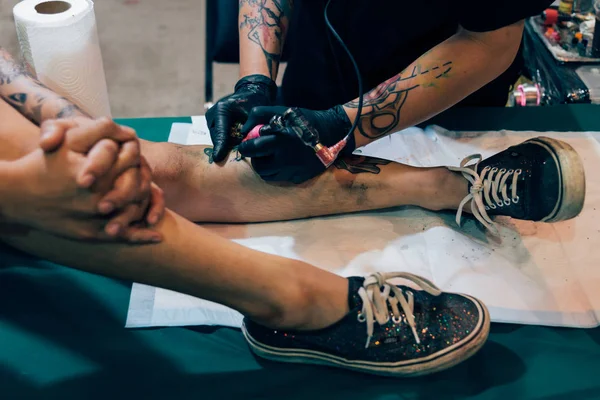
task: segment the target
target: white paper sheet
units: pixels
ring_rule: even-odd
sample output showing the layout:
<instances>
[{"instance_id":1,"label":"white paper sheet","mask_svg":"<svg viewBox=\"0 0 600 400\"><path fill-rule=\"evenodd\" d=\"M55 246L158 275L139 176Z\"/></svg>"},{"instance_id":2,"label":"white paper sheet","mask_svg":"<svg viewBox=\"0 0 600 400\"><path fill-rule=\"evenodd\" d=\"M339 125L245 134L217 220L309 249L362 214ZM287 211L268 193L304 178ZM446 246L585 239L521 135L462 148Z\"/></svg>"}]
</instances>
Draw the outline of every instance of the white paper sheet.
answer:
<instances>
[{"instance_id":1,"label":"white paper sheet","mask_svg":"<svg viewBox=\"0 0 600 400\"><path fill-rule=\"evenodd\" d=\"M553 224L534 223L499 218L502 241L497 242L467 216L462 228L456 227L453 213L435 213L413 208L293 221L232 227L225 225L209 227L221 235L257 250L303 260L343 276L368 274L375 271L407 271L429 278L444 290L467 293L479 298L488 305L493 321L500 322L578 327L593 327L600 324L600 178L595 175L600 169L600 133L471 132L456 133L437 128L419 129L413 128L383 139L357 151L362 154L380 157L415 166L458 165L465 156L476 153L487 157L509 146L539 135L554 137L568 142L576 149L584 161L587 174L587 191L584 212L574 220ZM193 325L219 325L240 327L241 315L217 304L134 283L128 319L126 327ZM202 131L201 119L196 119L197 130Z\"/></svg>"}]
</instances>

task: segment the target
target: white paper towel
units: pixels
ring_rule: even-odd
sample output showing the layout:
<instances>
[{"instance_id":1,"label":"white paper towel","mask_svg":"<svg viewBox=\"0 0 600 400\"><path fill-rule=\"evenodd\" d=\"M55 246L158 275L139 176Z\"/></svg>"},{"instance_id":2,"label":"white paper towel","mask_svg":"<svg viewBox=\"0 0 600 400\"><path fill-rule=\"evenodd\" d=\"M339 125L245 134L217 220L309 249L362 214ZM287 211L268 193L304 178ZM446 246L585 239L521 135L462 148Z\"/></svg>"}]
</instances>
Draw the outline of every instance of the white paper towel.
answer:
<instances>
[{"instance_id":1,"label":"white paper towel","mask_svg":"<svg viewBox=\"0 0 600 400\"><path fill-rule=\"evenodd\" d=\"M21 51L26 64L31 73L47 87L74 102L93 117L111 116L106 81L98 38L93 2L89 0L65 0L59 1L37 0L24 0L17 4L13 10Z\"/></svg>"}]
</instances>

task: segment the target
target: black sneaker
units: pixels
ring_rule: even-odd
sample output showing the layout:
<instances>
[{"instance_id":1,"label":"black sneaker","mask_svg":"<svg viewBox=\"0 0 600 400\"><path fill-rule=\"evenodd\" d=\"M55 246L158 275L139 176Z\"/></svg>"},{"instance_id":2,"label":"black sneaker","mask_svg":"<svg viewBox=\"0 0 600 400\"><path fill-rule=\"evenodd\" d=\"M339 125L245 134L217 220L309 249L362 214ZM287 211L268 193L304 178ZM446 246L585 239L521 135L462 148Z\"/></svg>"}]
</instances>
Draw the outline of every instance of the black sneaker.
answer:
<instances>
[{"instance_id":1,"label":"black sneaker","mask_svg":"<svg viewBox=\"0 0 600 400\"><path fill-rule=\"evenodd\" d=\"M509 148L483 161L480 155L475 155L465 158L459 168L448 167L451 171L461 172L469 182L469 193L460 206L457 213L457 222L460 226L462 207L471 200L471 210L476 219L489 229L495 231L490 215L501 215L523 220L546 222L554 222L571 219L577 216L583 208L585 196L585 176L582 162L576 151L568 144L559 140L543 137L538 137ZM474 160L479 160L473 165L466 165Z\"/></svg>"},{"instance_id":2,"label":"black sneaker","mask_svg":"<svg viewBox=\"0 0 600 400\"><path fill-rule=\"evenodd\" d=\"M354 370L367 373L392 376L418 376L444 370L465 360L477 352L484 344L489 334L490 320L486 307L476 299L464 295L443 293L428 280L407 273L374 274L367 278L349 277L349 313L341 320L327 328L314 331L272 330L245 319L242 329L251 349L257 356L276 361L324 365ZM393 278L403 278L413 282L425 290L416 290L403 286L395 286L387 281Z\"/></svg>"}]
</instances>

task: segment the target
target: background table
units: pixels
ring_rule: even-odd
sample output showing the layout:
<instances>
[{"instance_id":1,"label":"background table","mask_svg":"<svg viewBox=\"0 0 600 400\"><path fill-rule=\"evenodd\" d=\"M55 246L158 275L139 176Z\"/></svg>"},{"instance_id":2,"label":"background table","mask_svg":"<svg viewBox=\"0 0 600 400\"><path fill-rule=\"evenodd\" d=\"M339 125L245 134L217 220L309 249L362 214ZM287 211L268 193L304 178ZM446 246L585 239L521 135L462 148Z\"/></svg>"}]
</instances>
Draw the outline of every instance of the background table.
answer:
<instances>
[{"instance_id":1,"label":"background table","mask_svg":"<svg viewBox=\"0 0 600 400\"><path fill-rule=\"evenodd\" d=\"M252 356L239 331L225 328L173 328L130 330L124 329L131 284L81 272L32 258L4 247L0 247L0 399L105 399L110 398L235 399L377 399L382 400L436 398L527 399L600 398L600 329L585 330L493 324L489 341L480 353L468 362L451 370L429 377L407 380L398 380L368 376L334 369L262 361ZM433 121L450 129L481 130L600 130L600 106L577 105L544 108L459 110L439 117ZM129 120L119 121L137 129L141 137L156 141L166 141L172 122L190 122L188 117ZM598 179L595 175L599 171L588 171L588 179Z\"/></svg>"}]
</instances>

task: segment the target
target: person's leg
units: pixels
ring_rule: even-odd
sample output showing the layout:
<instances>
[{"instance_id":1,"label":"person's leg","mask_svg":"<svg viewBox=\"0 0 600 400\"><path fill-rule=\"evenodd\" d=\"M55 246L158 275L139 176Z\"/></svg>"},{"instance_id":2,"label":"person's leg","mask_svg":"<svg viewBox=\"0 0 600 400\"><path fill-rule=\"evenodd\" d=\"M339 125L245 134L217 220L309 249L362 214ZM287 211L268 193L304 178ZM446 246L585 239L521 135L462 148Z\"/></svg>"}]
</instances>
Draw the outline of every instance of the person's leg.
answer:
<instances>
[{"instance_id":1,"label":"person's leg","mask_svg":"<svg viewBox=\"0 0 600 400\"><path fill-rule=\"evenodd\" d=\"M302 262L283 258L252 250L224 239L169 211L157 228L165 238L160 244L141 246L123 244L78 242L56 237L37 231L20 234L0 232L0 240L11 246L38 257L85 271L166 288L213 301L229 306L265 325L283 328L313 329L326 326L340 319L347 311L347 283L345 279Z\"/></svg>"},{"instance_id":2,"label":"person's leg","mask_svg":"<svg viewBox=\"0 0 600 400\"><path fill-rule=\"evenodd\" d=\"M213 164L211 158L212 147L202 146L185 146L166 143L142 142L142 152L151 165L155 182L165 191L167 205L184 217L196 222L256 222L293 219L377 209L407 205L414 205L433 210L456 209L467 193L467 181L460 175L443 168L417 168L376 158L355 156L339 161L319 177L300 185L264 182L252 169L249 160L238 160L234 151L222 165Z\"/></svg>"},{"instance_id":3,"label":"person's leg","mask_svg":"<svg viewBox=\"0 0 600 400\"><path fill-rule=\"evenodd\" d=\"M419 206L431 210L456 210L459 222L463 211L472 213L487 229L496 230L489 215L502 215L525 220L555 222L576 217L582 209L585 195L585 176L581 159L572 147L564 142L547 138L535 138L500 152L488 159L478 160L468 156L460 167L416 168L375 158L354 156L339 160L321 175L301 185L264 182L252 169L248 160L240 160L234 151L222 165L214 165L210 157L212 148L202 146L183 146L166 143L157 144L143 143L142 150L154 169L153 178L165 191L167 204L182 215L194 221L213 222L255 222L285 220L409 205Z\"/></svg>"}]
</instances>

